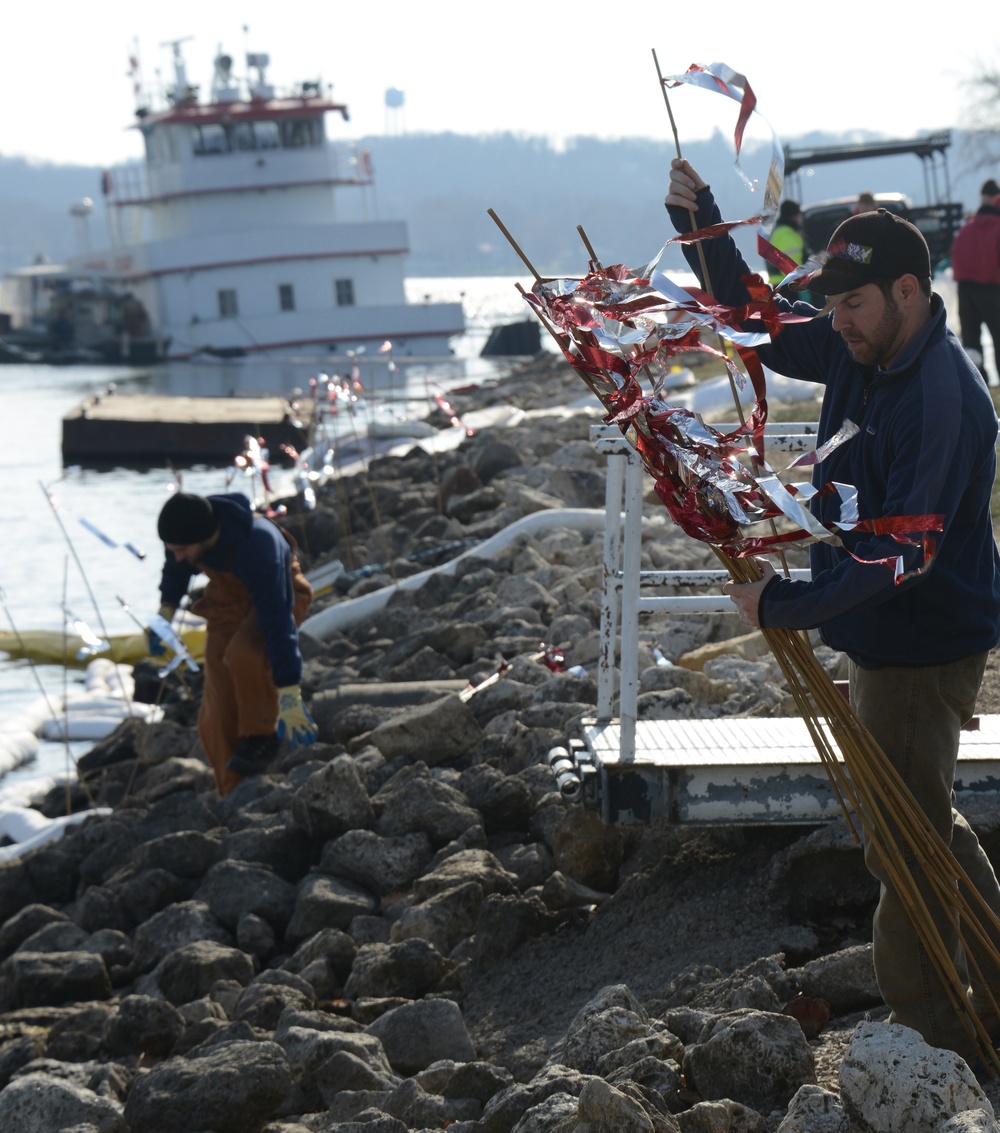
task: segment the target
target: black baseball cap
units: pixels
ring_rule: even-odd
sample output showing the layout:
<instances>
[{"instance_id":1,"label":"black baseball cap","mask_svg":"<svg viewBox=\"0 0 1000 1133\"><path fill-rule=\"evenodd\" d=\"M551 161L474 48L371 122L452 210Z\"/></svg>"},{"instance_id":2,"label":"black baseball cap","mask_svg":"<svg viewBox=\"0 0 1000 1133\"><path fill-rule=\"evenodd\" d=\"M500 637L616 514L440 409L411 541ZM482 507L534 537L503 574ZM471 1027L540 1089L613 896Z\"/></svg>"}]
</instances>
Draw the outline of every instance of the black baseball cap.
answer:
<instances>
[{"instance_id":1,"label":"black baseball cap","mask_svg":"<svg viewBox=\"0 0 1000 1133\"><path fill-rule=\"evenodd\" d=\"M843 222L835 231L828 245L825 265L808 279L808 289L824 295L835 295L851 291L878 280L894 280L909 273L920 279L930 279L932 274L929 249L925 238L916 226L884 208L857 215Z\"/></svg>"}]
</instances>

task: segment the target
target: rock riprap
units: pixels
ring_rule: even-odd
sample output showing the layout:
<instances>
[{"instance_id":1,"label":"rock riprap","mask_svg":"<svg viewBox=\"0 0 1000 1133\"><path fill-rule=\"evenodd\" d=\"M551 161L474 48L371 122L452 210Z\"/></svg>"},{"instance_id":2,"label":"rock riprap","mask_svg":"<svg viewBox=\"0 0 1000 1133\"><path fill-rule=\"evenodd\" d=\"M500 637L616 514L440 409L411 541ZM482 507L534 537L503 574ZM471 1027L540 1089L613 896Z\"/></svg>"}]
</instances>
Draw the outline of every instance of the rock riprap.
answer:
<instances>
[{"instance_id":1,"label":"rock riprap","mask_svg":"<svg viewBox=\"0 0 1000 1133\"><path fill-rule=\"evenodd\" d=\"M604 527L560 524L559 508L602 508L605 466L586 438L595 416L554 410L583 391L563 364L541 360L474 403L510 401L529 411L514 427L483 430L449 453L384 456L324 487L312 512L290 503L287 521L310 567L336 554L348 568L313 609L348 603L467 552L455 569L393 594L321 640L304 634L304 689L321 730L316 744L285 753L272 769L218 800L193 729L200 691L196 677L160 686L153 667L137 667L137 687L165 704L167 720L149 727L128 721L80 762L88 790L73 789L73 807L109 806L53 842L0 865L0 1128L35 1133L419 1133L736 1133L951 1129L996 1129L990 1098L963 1064L884 1021L867 943L875 890L842 820L819 829L604 829L596 815L559 793L545 758L595 709ZM730 616L676 615L640 629L641 713L668 719L792 711L779 673ZM667 570L710 566L714 557L651 509L643 544L644 565ZM549 512L552 520L488 556L475 548L518 517ZM560 646L572 671L553 671L537 656L542 645ZM63 789L36 804L51 816L66 807ZM977 826L987 845L992 832L987 815ZM656 666L653 645L674 664Z\"/></svg>"}]
</instances>

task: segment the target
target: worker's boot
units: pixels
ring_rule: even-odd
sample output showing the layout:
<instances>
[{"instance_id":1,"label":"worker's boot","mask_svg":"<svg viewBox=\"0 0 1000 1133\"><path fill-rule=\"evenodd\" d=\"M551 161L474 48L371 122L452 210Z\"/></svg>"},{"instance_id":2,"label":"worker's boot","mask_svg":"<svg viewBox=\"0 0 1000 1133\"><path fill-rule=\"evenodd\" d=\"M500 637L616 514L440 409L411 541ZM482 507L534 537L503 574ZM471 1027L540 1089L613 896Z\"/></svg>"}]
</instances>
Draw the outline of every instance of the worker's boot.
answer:
<instances>
[{"instance_id":1,"label":"worker's boot","mask_svg":"<svg viewBox=\"0 0 1000 1133\"><path fill-rule=\"evenodd\" d=\"M247 736L241 739L227 764L228 770L245 777L261 774L268 768L278 755L280 748L280 742L276 734Z\"/></svg>"}]
</instances>

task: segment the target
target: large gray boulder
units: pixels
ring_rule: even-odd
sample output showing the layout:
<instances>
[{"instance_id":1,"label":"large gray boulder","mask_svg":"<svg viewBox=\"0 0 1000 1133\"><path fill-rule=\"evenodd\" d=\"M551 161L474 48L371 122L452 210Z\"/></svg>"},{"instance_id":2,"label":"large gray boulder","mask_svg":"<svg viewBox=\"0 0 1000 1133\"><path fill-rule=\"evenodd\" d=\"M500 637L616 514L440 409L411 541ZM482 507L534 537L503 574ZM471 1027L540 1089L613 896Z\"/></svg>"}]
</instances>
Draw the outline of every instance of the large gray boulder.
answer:
<instances>
[{"instance_id":1,"label":"large gray boulder","mask_svg":"<svg viewBox=\"0 0 1000 1133\"><path fill-rule=\"evenodd\" d=\"M863 1021L856 1027L840 1068L839 1081L842 1104L853 1128L862 1133L881 1133L884 1129L898 1133L929 1133L940 1129L947 1121L967 1110L984 1110L992 1116L993 1110L987 1096L964 1060L953 1051L929 1046L916 1031L899 1025Z\"/></svg>"},{"instance_id":2,"label":"large gray boulder","mask_svg":"<svg viewBox=\"0 0 1000 1133\"><path fill-rule=\"evenodd\" d=\"M660 1025L652 1022L645 1011L625 985L612 985L599 992L575 1015L562 1039L554 1045L549 1060L549 1065L564 1065L588 1074L606 1073L618 1067L613 1060L608 1061L608 1056L631 1047L633 1062L654 1051L680 1058L683 1052L680 1042Z\"/></svg>"},{"instance_id":3,"label":"large gray boulder","mask_svg":"<svg viewBox=\"0 0 1000 1133\"><path fill-rule=\"evenodd\" d=\"M451 1059L458 1062L474 1061L476 1052L457 1003L446 999L425 1000L394 1007L378 1018L366 1028L367 1033L379 1039L394 1070L404 1074L412 1074L424 1069L439 1059Z\"/></svg>"},{"instance_id":4,"label":"large gray boulder","mask_svg":"<svg viewBox=\"0 0 1000 1133\"><path fill-rule=\"evenodd\" d=\"M789 1016L750 1009L743 1009L723 1014L708 1025L697 1043L686 1050L683 1067L691 1084L705 1100L731 1098L751 1108L766 1111L786 1107L800 1086L816 1083L813 1053L798 1022Z\"/></svg>"},{"instance_id":5,"label":"large gray boulder","mask_svg":"<svg viewBox=\"0 0 1000 1133\"><path fill-rule=\"evenodd\" d=\"M234 943L233 936L218 920L204 901L189 900L172 905L156 914L136 929L133 937L135 969L139 972L146 972L153 968L169 953L186 944L201 940L230 945Z\"/></svg>"},{"instance_id":6,"label":"large gray boulder","mask_svg":"<svg viewBox=\"0 0 1000 1133\"><path fill-rule=\"evenodd\" d=\"M131 861L139 870L155 868L164 869L181 878L195 878L203 876L219 858L221 837L217 831L205 832L191 830L164 835L137 846Z\"/></svg>"},{"instance_id":7,"label":"large gray boulder","mask_svg":"<svg viewBox=\"0 0 1000 1133\"><path fill-rule=\"evenodd\" d=\"M828 1001L834 1017L877 1005L882 1002L875 976L871 943L854 946L817 958L787 972L788 979L803 995L819 997Z\"/></svg>"},{"instance_id":8,"label":"large gray boulder","mask_svg":"<svg viewBox=\"0 0 1000 1133\"><path fill-rule=\"evenodd\" d=\"M434 868L417 878L413 886L413 897L415 902L425 901L458 886L472 882L479 886L484 896L495 893L512 895L518 893L517 878L504 869L495 855L486 849L470 848L449 855Z\"/></svg>"},{"instance_id":9,"label":"large gray boulder","mask_svg":"<svg viewBox=\"0 0 1000 1133\"><path fill-rule=\"evenodd\" d=\"M323 1030L298 1022L281 1023L275 1032L275 1038L286 1052L303 1109L320 1110L324 1104L329 1107L344 1090L385 1091L392 1089L399 1079L390 1066L381 1043L373 1036L348 1030L333 1029ZM290 1017L300 1019L302 1023L312 1022L308 1018L289 1013ZM342 1053L351 1056L348 1061L338 1058Z\"/></svg>"},{"instance_id":10,"label":"large gray boulder","mask_svg":"<svg viewBox=\"0 0 1000 1133\"><path fill-rule=\"evenodd\" d=\"M313 987L302 977L280 970L269 970L263 972L244 988L236 1002L232 1015L233 1021L245 1021L258 1030L274 1031L284 1011L290 1007L296 1010L310 1010L316 1006L316 997Z\"/></svg>"},{"instance_id":11,"label":"large gray boulder","mask_svg":"<svg viewBox=\"0 0 1000 1133\"><path fill-rule=\"evenodd\" d=\"M61 1133L74 1127L81 1127L101 1133L128 1133L130 1127L123 1116L121 1105L114 1100L57 1076L43 1072L32 1072L17 1077L0 1092L0 1128L11 1133Z\"/></svg>"},{"instance_id":12,"label":"large gray boulder","mask_svg":"<svg viewBox=\"0 0 1000 1133\"><path fill-rule=\"evenodd\" d=\"M350 756L341 755L311 775L295 794L292 801L292 815L296 823L302 827L313 841L322 842L356 828L371 828L374 824L374 812L367 791L354 761Z\"/></svg>"},{"instance_id":13,"label":"large gray boulder","mask_svg":"<svg viewBox=\"0 0 1000 1133\"><path fill-rule=\"evenodd\" d=\"M244 986L254 977L254 967L251 958L238 949L211 941L196 941L184 945L167 955L148 977L149 990L158 989L167 1000L177 1007L207 995L217 980L232 980Z\"/></svg>"},{"instance_id":14,"label":"large gray boulder","mask_svg":"<svg viewBox=\"0 0 1000 1133\"><path fill-rule=\"evenodd\" d=\"M261 917L278 933L283 933L295 906L296 888L268 867L257 863L236 861L221 861L211 867L194 895L195 900L203 901L221 924L231 931L235 931L242 916L251 912Z\"/></svg>"},{"instance_id":15,"label":"large gray boulder","mask_svg":"<svg viewBox=\"0 0 1000 1133\"><path fill-rule=\"evenodd\" d=\"M385 837L367 829L355 829L346 833L326 845L318 868L320 872L335 875L358 883L373 893L382 896L406 890L426 867L433 857L433 850L428 835L422 831L395 837Z\"/></svg>"},{"instance_id":16,"label":"large gray boulder","mask_svg":"<svg viewBox=\"0 0 1000 1133\"><path fill-rule=\"evenodd\" d=\"M136 1079L128 1095L124 1113L129 1128L147 1133L189 1133L196 1128L221 1133L240 1133L259 1128L277 1111L291 1090L292 1080L288 1061L282 1048L275 1042L236 1041L213 1046L198 1057L174 1057Z\"/></svg>"},{"instance_id":17,"label":"large gray boulder","mask_svg":"<svg viewBox=\"0 0 1000 1133\"><path fill-rule=\"evenodd\" d=\"M455 695L449 695L427 704L406 708L376 726L370 734L370 740L388 760L400 756L432 766L453 761L468 752L482 737L482 729L468 704Z\"/></svg>"},{"instance_id":18,"label":"large gray boulder","mask_svg":"<svg viewBox=\"0 0 1000 1133\"><path fill-rule=\"evenodd\" d=\"M106 1044L111 1053L118 1056L146 1055L153 1058L159 1058L168 1055L184 1031L186 1024L184 1017L174 1006L164 1000L142 995L128 995L121 1000L118 1011L109 1023L105 1037Z\"/></svg>"},{"instance_id":19,"label":"large gray boulder","mask_svg":"<svg viewBox=\"0 0 1000 1133\"><path fill-rule=\"evenodd\" d=\"M346 999L400 997L412 999L419 998L434 987L453 966L436 948L422 939L408 939L398 943L365 945L360 948L344 988L344 995Z\"/></svg>"},{"instance_id":20,"label":"large gray boulder","mask_svg":"<svg viewBox=\"0 0 1000 1133\"><path fill-rule=\"evenodd\" d=\"M578 1120L592 1133L681 1133L681 1127L672 1115L663 1113L643 1099L641 1093L633 1087L624 1086L617 1088L598 1077L587 1082L580 1093L577 1114Z\"/></svg>"},{"instance_id":21,"label":"large gray boulder","mask_svg":"<svg viewBox=\"0 0 1000 1133\"><path fill-rule=\"evenodd\" d=\"M110 978L102 957L97 954L79 951L67 952L17 952L6 960L0 969L3 982L3 1001L8 1010L23 1007L51 1006L73 1002L108 999L112 991Z\"/></svg>"},{"instance_id":22,"label":"large gray boulder","mask_svg":"<svg viewBox=\"0 0 1000 1133\"><path fill-rule=\"evenodd\" d=\"M345 930L356 916L375 913L379 907L378 899L366 889L346 879L315 873L307 876L299 886L293 913L285 933L287 942L294 945L327 928Z\"/></svg>"},{"instance_id":23,"label":"large gray boulder","mask_svg":"<svg viewBox=\"0 0 1000 1133\"><path fill-rule=\"evenodd\" d=\"M422 831L429 837L433 846L440 847L458 838L471 827L481 827L482 821L478 811L471 807L462 792L432 777L426 764L419 763L401 769L377 792L372 801L378 815L376 829L383 837L395 837Z\"/></svg>"},{"instance_id":24,"label":"large gray boulder","mask_svg":"<svg viewBox=\"0 0 1000 1133\"><path fill-rule=\"evenodd\" d=\"M803 1131L810 1133L850 1133L848 1120L838 1095L814 1085L808 1085L800 1088L793 1097L784 1118L778 1127L777 1133L799 1133Z\"/></svg>"},{"instance_id":25,"label":"large gray boulder","mask_svg":"<svg viewBox=\"0 0 1000 1133\"><path fill-rule=\"evenodd\" d=\"M482 887L474 881L468 881L436 894L423 902L407 907L391 927L390 940L396 942L416 938L427 942L446 955L463 939L471 936L475 931L484 899Z\"/></svg>"},{"instance_id":26,"label":"large gray boulder","mask_svg":"<svg viewBox=\"0 0 1000 1133\"><path fill-rule=\"evenodd\" d=\"M59 923L72 923L67 915L46 905L32 902L21 909L0 925L0 958L5 957L18 948L27 939L46 926Z\"/></svg>"}]
</instances>

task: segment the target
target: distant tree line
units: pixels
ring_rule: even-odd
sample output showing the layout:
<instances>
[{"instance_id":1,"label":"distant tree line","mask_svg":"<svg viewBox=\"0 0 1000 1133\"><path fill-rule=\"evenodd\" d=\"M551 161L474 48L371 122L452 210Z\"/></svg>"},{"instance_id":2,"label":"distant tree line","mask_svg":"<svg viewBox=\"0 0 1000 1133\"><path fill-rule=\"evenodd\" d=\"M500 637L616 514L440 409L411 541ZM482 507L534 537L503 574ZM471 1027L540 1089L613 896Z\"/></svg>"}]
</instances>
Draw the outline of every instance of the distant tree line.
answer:
<instances>
[{"instance_id":1,"label":"distant tree line","mask_svg":"<svg viewBox=\"0 0 1000 1133\"><path fill-rule=\"evenodd\" d=\"M409 276L523 274L524 267L486 211L493 208L541 274L577 274L586 269L587 254L576 227L581 225L603 263L622 262L639 267L655 256L671 233L663 205L673 142L628 138L610 141L581 137L558 149L541 138L512 135L413 134L360 139L371 150L376 182L373 205L379 217L408 221L411 251L406 270ZM33 163L21 158L0 156L0 272L24 265L43 255L58 263L77 249L85 233L95 248L105 243L100 168ZM926 204L920 162L910 155L869 161L818 166L808 179L808 202L855 194L861 189L902 192ZM727 219L746 217L756 210L761 195L748 192L734 171L731 139L720 135L687 145L684 153L713 185ZM966 158L957 134L951 157L951 196L974 206L983 166ZM751 178L764 179L770 152L767 147L746 151L742 163ZM796 145L828 145L865 139L856 133L849 138L816 134L787 142ZM96 206L87 224L69 216L70 204L90 196ZM678 250L669 248L664 267L683 266ZM338 215L349 219L351 211L338 205Z\"/></svg>"}]
</instances>

